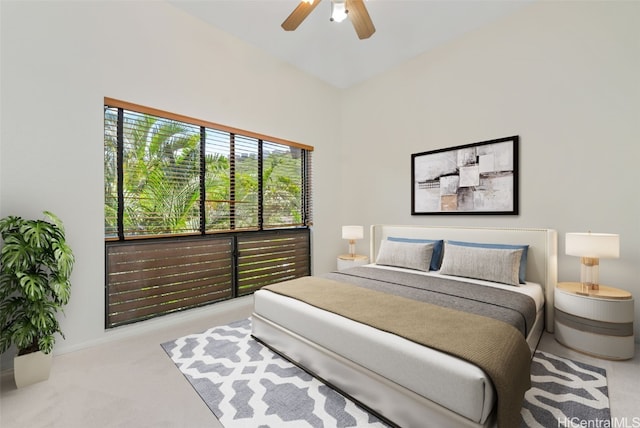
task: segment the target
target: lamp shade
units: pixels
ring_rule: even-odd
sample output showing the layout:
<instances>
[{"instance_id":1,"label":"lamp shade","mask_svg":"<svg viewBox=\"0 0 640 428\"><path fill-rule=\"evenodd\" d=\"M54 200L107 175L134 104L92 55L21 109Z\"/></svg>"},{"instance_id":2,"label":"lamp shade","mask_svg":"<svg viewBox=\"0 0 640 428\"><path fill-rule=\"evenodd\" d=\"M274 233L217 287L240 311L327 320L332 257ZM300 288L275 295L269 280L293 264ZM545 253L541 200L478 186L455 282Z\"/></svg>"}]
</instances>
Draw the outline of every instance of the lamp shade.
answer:
<instances>
[{"instance_id":1,"label":"lamp shade","mask_svg":"<svg viewBox=\"0 0 640 428\"><path fill-rule=\"evenodd\" d=\"M619 234L593 233L566 233L565 252L568 255L593 258L619 258Z\"/></svg>"},{"instance_id":2,"label":"lamp shade","mask_svg":"<svg viewBox=\"0 0 640 428\"><path fill-rule=\"evenodd\" d=\"M363 239L363 226L353 225L347 226L342 226L342 239L354 240Z\"/></svg>"}]
</instances>

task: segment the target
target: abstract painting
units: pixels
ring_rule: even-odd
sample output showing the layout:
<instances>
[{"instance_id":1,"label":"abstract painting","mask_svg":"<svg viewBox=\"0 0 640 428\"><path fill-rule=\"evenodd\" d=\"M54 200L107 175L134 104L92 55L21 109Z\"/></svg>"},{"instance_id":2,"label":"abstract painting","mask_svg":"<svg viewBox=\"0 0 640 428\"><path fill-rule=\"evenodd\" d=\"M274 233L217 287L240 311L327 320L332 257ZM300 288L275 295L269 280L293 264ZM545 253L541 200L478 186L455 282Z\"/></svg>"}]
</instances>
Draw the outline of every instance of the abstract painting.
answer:
<instances>
[{"instance_id":1,"label":"abstract painting","mask_svg":"<svg viewBox=\"0 0 640 428\"><path fill-rule=\"evenodd\" d=\"M433 214L518 214L518 151L519 135L503 138L414 154L411 155L412 169L412 215Z\"/></svg>"}]
</instances>

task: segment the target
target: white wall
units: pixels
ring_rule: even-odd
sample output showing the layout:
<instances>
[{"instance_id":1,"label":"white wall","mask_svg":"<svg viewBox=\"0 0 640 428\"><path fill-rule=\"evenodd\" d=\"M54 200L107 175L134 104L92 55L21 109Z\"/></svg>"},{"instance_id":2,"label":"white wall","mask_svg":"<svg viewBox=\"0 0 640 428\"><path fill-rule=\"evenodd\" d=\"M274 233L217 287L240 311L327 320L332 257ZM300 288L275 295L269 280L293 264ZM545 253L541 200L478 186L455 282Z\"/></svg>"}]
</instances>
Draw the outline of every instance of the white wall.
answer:
<instances>
[{"instance_id":1,"label":"white wall","mask_svg":"<svg viewBox=\"0 0 640 428\"><path fill-rule=\"evenodd\" d=\"M569 232L618 232L622 238L620 259L601 260L600 273L601 283L623 288L640 298L640 201L638 197L640 142L640 2L537 2L515 15L415 59L343 93L344 181L358 185L358 192L343 192L342 199L346 213L357 214L359 223L431 224L536 227L555 228L559 233L559 280L574 281L579 279L579 259L564 255L564 233ZM520 135L520 216L410 216L410 154L503 137ZM640 304L636 303L636 338L640 337ZM358 252L366 251L366 241L359 243Z\"/></svg>"},{"instance_id":2,"label":"white wall","mask_svg":"<svg viewBox=\"0 0 640 428\"><path fill-rule=\"evenodd\" d=\"M56 352L64 352L108 338L103 328L104 296L102 105L104 95L315 146L315 181L314 272L323 273L335 267L335 256L347 249L340 237L340 225L350 223L368 225L373 223L460 224L557 228L562 248L564 232L588 230L621 233L621 259L601 261L601 282L628 289L640 297L640 202L637 197L640 113L638 3L540 2L509 18L420 57L343 93L299 72L161 2L1 2L0 216L15 214L33 217L47 208L65 220L69 240L77 255L72 298L61 323L68 339L57 344ZM521 216L410 216L410 153L513 135L521 135ZM560 262L560 280L578 279L578 259L562 255ZM367 253L368 241L358 242L358 252Z\"/></svg>"},{"instance_id":3,"label":"white wall","mask_svg":"<svg viewBox=\"0 0 640 428\"><path fill-rule=\"evenodd\" d=\"M340 243L332 235L340 226L331 213L338 200L334 193L339 187L339 177L334 173L336 147L339 142L338 130L325 126L339 121L338 95L335 89L272 58L226 34L211 28L164 2L2 2L1 42L2 112L0 182L0 216L12 214L38 218L44 209L54 212L65 222L68 238L77 258L72 280L72 298L60 322L67 338L56 343L56 352L63 352L99 341L109 334L104 331L103 131L103 97L107 96L314 146L315 175L323 178L315 183L315 202L317 217L326 219L315 224L313 239L315 249L335 247ZM317 251L316 264L335 264L335 252Z\"/></svg>"}]
</instances>

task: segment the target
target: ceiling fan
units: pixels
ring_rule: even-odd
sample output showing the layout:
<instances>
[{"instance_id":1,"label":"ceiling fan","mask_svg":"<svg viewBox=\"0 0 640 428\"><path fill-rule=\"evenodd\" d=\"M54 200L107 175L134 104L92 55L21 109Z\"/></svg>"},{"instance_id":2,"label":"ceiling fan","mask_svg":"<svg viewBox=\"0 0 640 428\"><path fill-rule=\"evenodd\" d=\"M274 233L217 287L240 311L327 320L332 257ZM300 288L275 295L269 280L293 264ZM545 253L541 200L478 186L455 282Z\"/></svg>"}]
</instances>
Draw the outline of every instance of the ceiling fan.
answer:
<instances>
[{"instance_id":1,"label":"ceiling fan","mask_svg":"<svg viewBox=\"0 0 640 428\"><path fill-rule=\"evenodd\" d=\"M375 32L375 28L366 8L364 4L364 0L331 0L331 20L339 22L348 17L352 23L359 39L364 39L368 38ZM300 3L281 25L284 30L289 31L295 30L314 9L319 4L321 0L302 0Z\"/></svg>"}]
</instances>

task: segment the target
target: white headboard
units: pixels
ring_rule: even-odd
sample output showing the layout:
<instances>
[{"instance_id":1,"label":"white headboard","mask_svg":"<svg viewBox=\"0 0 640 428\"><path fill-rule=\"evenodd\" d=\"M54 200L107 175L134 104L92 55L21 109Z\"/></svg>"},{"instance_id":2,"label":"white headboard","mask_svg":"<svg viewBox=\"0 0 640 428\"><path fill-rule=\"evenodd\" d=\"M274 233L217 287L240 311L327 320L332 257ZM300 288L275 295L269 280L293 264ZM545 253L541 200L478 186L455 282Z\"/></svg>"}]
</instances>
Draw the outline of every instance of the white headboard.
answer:
<instances>
[{"instance_id":1,"label":"white headboard","mask_svg":"<svg viewBox=\"0 0 640 428\"><path fill-rule=\"evenodd\" d=\"M470 227L458 227L403 225L372 225L370 232L370 258L373 263L376 259L381 241L389 237L437 239L489 243L518 244L529 244L527 263L527 280L541 284L545 291L545 324L547 331L553 332L553 314L554 292L557 282L557 232L552 229L486 228Z\"/></svg>"}]
</instances>

